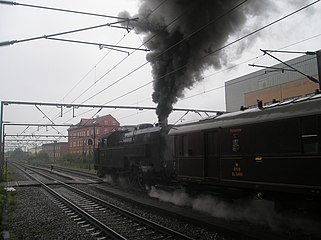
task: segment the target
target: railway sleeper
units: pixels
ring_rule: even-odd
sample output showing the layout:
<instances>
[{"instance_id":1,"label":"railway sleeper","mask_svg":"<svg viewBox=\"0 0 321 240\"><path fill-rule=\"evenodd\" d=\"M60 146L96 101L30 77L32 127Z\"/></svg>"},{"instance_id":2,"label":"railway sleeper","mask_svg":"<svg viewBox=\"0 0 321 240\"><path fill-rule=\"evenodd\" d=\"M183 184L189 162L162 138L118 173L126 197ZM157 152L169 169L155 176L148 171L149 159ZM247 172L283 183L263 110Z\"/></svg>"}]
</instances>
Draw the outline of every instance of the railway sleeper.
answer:
<instances>
[{"instance_id":1,"label":"railway sleeper","mask_svg":"<svg viewBox=\"0 0 321 240\"><path fill-rule=\"evenodd\" d=\"M105 236L101 237L95 239L97 240L104 240L108 238Z\"/></svg>"},{"instance_id":2,"label":"railway sleeper","mask_svg":"<svg viewBox=\"0 0 321 240\"><path fill-rule=\"evenodd\" d=\"M90 226L90 224L83 224L85 225L81 225L81 227L85 228Z\"/></svg>"},{"instance_id":3,"label":"railway sleeper","mask_svg":"<svg viewBox=\"0 0 321 240\"><path fill-rule=\"evenodd\" d=\"M155 240L165 239L167 238L163 235L157 235L153 237L150 239Z\"/></svg>"},{"instance_id":4,"label":"railway sleeper","mask_svg":"<svg viewBox=\"0 0 321 240\"><path fill-rule=\"evenodd\" d=\"M128 219L125 217L121 217L119 218L112 219L116 222L123 222L121 221Z\"/></svg>"},{"instance_id":5,"label":"railway sleeper","mask_svg":"<svg viewBox=\"0 0 321 240\"><path fill-rule=\"evenodd\" d=\"M148 229L149 228L144 227L140 227L142 228L138 228L135 230L140 232Z\"/></svg>"},{"instance_id":6,"label":"railway sleeper","mask_svg":"<svg viewBox=\"0 0 321 240\"><path fill-rule=\"evenodd\" d=\"M88 228L87 227L86 232L91 232L95 230L98 230L94 227L90 228Z\"/></svg>"},{"instance_id":7,"label":"railway sleeper","mask_svg":"<svg viewBox=\"0 0 321 240\"><path fill-rule=\"evenodd\" d=\"M102 231L98 231L90 234L92 235L90 236L96 236L102 233L100 232Z\"/></svg>"},{"instance_id":8,"label":"railway sleeper","mask_svg":"<svg viewBox=\"0 0 321 240\"><path fill-rule=\"evenodd\" d=\"M149 236L155 234L155 231L151 230L150 230L148 231L147 231L143 233L144 235L145 236Z\"/></svg>"},{"instance_id":9,"label":"railway sleeper","mask_svg":"<svg viewBox=\"0 0 321 240\"><path fill-rule=\"evenodd\" d=\"M82 221L77 222L77 224L83 224L87 222L84 220Z\"/></svg>"}]
</instances>

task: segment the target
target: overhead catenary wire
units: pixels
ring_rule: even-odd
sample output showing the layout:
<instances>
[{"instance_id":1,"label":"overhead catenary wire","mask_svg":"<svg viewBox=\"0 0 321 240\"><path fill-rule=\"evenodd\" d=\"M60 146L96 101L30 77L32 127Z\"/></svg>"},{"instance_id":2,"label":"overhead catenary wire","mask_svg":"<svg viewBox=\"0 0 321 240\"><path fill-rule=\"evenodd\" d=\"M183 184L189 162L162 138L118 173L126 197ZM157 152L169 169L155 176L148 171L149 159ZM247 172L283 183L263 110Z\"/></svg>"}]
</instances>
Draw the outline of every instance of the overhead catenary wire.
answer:
<instances>
[{"instance_id":1,"label":"overhead catenary wire","mask_svg":"<svg viewBox=\"0 0 321 240\"><path fill-rule=\"evenodd\" d=\"M231 42L226 44L223 46L207 54L200 58L200 60L218 52L250 36L251 36L256 33L283 20L315 4L321 0L318 0L311 3L280 18L262 27ZM122 97L126 96L154 82L172 74L177 72L186 67L186 65L182 65L182 66L171 71L158 78L153 80L138 87L136 89L124 94L120 97L116 98L119 99ZM118 82L122 80L135 72L150 62L148 61L146 62L130 72L122 77L118 80L116 81ZM99 91L99 92L87 99L85 101L89 100L106 90L106 88ZM156 59L159 55L154 58Z\"/></svg>"},{"instance_id":2,"label":"overhead catenary wire","mask_svg":"<svg viewBox=\"0 0 321 240\"><path fill-rule=\"evenodd\" d=\"M111 50L110 50L86 73L71 89L72 90L69 90L67 94L66 93L62 100L64 100L79 84L94 70L96 70L97 66L110 54ZM99 82L100 79L96 80L96 78L95 77L95 82L91 85L85 90L75 99L71 102L73 103L81 96L86 92L94 85ZM117 45L130 33L128 32L115 44Z\"/></svg>"},{"instance_id":3,"label":"overhead catenary wire","mask_svg":"<svg viewBox=\"0 0 321 240\"><path fill-rule=\"evenodd\" d=\"M265 75L267 73L262 73L262 74L249 77L245 78L243 78L237 81L229 82L223 85L206 90L180 99L176 103L186 100L200 96L223 88L227 86L232 86L230 85L238 84L241 82L246 81L250 79L261 77ZM249 59L231 67L223 69L222 70L208 75L203 77L203 79L205 79L222 72L227 71L238 66L249 62L260 57L261 58L265 57L262 55ZM281 49L287 48L311 39L321 36L321 33L305 39L280 48L279 47L279 51ZM125 118L133 116L138 114L142 114L140 113L142 112L130 115L120 118ZM307 59L297 63L303 63L307 61L309 61L312 59ZM186 115L184 115L173 124L175 124L180 121L180 119L184 117ZM144 101L150 99L150 96L149 98L145 98Z\"/></svg>"},{"instance_id":4,"label":"overhead catenary wire","mask_svg":"<svg viewBox=\"0 0 321 240\"><path fill-rule=\"evenodd\" d=\"M277 60L292 70L297 72L306 77L310 80L316 83L319 83L319 81L313 77L306 74L299 70L294 68L290 65L281 60L269 53L268 52L267 50L260 49L263 53L264 51L264 54L268 55L273 58Z\"/></svg>"},{"instance_id":5,"label":"overhead catenary wire","mask_svg":"<svg viewBox=\"0 0 321 240\"><path fill-rule=\"evenodd\" d=\"M82 80L83 80L89 75L92 70L96 68L96 67L111 51L109 51L102 59L97 62L99 63L96 63L94 67L88 72L87 73L71 90L64 96L62 100L64 100L68 94L70 94L74 88L78 86ZM116 45L118 45L122 39L124 39L127 35L126 33L122 38ZM128 20L128 18L114 17L115 18L119 19L123 19ZM105 17L109 17L113 18L113 17L105 15ZM136 21L139 18L135 18ZM126 32L129 33L129 31ZM114 50L116 49L111 49ZM75 12L74 10L73 12Z\"/></svg>"},{"instance_id":6,"label":"overhead catenary wire","mask_svg":"<svg viewBox=\"0 0 321 240\"><path fill-rule=\"evenodd\" d=\"M51 107L55 106L62 109L64 107L69 108L73 107L92 108L99 108L98 112L105 108L111 109L115 108L126 109L141 109L156 110L156 108L155 107L143 106L130 106L110 105L106 106L100 105L85 104L81 105L77 104L67 104L44 102L31 102L11 101L5 101L6 106L7 105L28 105L35 106L52 124L49 126L53 127L58 126L37 106L51 106ZM175 108L172 110L178 111L209 112L219 112L217 111L211 110L191 109ZM28 124L29 127L32 124ZM38 127L41 124L37 124ZM49 125L44 125L47 127ZM6 125L10 125L12 124L8 124ZM66 126L68 125L64 125L62 126ZM56 131L60 133L58 130Z\"/></svg>"},{"instance_id":7,"label":"overhead catenary wire","mask_svg":"<svg viewBox=\"0 0 321 240\"><path fill-rule=\"evenodd\" d=\"M78 99L85 93L88 91L96 84L101 80L108 74L123 62L133 53L137 50L135 49L134 48L133 52L128 55L115 65L108 71L102 76L82 92L77 98L72 101L72 103L76 101ZM110 51L96 64L95 65L80 81L65 95L63 99L65 99L67 95L69 95L72 90L74 90L89 74L92 70L96 68L96 67L110 52ZM139 21L145 21L149 16L160 8L167 0L163 0L160 4L153 9L148 15L141 20ZM117 45L126 37L129 32L126 33L123 37L116 45ZM139 48L141 47L145 44L143 44L138 47ZM86 101L82 102L83 103Z\"/></svg>"},{"instance_id":8,"label":"overhead catenary wire","mask_svg":"<svg viewBox=\"0 0 321 240\"><path fill-rule=\"evenodd\" d=\"M85 93L90 89L96 84L100 81L108 74L112 71L122 63L131 55L136 51L134 48L133 52L132 52L117 63L109 70L104 74L97 80L92 84L85 90L75 99L72 101L74 102L78 99ZM143 22L144 21L151 15L161 7L164 3L168 1L169 0L163 0L160 4L153 9L150 13L141 20L139 21ZM171 21L166 27L168 27L170 26L183 16L185 12L183 12L180 16ZM137 48L139 48L143 46L148 42L152 40L157 34L156 34L150 38L143 43ZM104 90L105 90L119 82L117 81L107 86ZM89 100L90 99L88 99L80 103L83 103ZM87 113L91 111L91 110L84 112ZM105 54L104 59L106 56ZM87 73L86 76L88 75Z\"/></svg>"},{"instance_id":9,"label":"overhead catenary wire","mask_svg":"<svg viewBox=\"0 0 321 240\"><path fill-rule=\"evenodd\" d=\"M147 65L152 60L148 61L147 61L124 76L110 84L95 94L81 102L83 103L88 101L95 97L101 93L105 91L116 84L120 82L135 72ZM163 28L165 29L169 27L181 18L186 12L186 9L184 12L174 19L167 25ZM140 47L144 45L158 35L159 34L155 34L143 43ZM115 67L121 63L126 59L123 59L123 60L116 64ZM101 79L106 76L106 74L110 72L109 70L107 73L103 75L100 79ZM159 55L152 59L157 59L155 58L161 56ZM114 67L112 68L113 70L114 68Z\"/></svg>"},{"instance_id":10,"label":"overhead catenary wire","mask_svg":"<svg viewBox=\"0 0 321 240\"><path fill-rule=\"evenodd\" d=\"M224 85L209 89L209 90L189 96L179 100L182 101L198 96L209 93L210 92L220 89L221 89L227 86L230 86L235 84L239 84L239 83L247 80L264 76L267 73L261 73L260 75L250 76L246 78L243 78L237 81L229 82ZM310 60L310 59L306 60L301 62L304 62ZM247 61L247 62L251 61L253 58ZM243 61L242 65L244 63Z\"/></svg>"},{"instance_id":11,"label":"overhead catenary wire","mask_svg":"<svg viewBox=\"0 0 321 240\"><path fill-rule=\"evenodd\" d=\"M136 68L131 71L119 79L113 82L113 83L102 89L95 94L83 101L82 103L86 102L95 97L106 90L123 80L145 66L149 63L158 58L162 55L167 52L171 49L176 46L183 41L190 38L206 27L212 24L229 14L237 8L241 6L246 2L249 0L245 0L237 4L227 11L221 15L200 28L189 35L185 37L180 41L171 46L152 58ZM180 15L173 20L167 25L163 28L165 29L172 25L172 24L178 20L185 14L187 9ZM182 68L176 69L169 73L157 79L160 79L173 73L185 67L184 65ZM141 87L139 89L150 84L154 82L156 80L154 80L146 84L145 84ZM157 34L153 36L145 42L152 40ZM135 91L131 91L131 93L133 92ZM138 90L137 87L136 90Z\"/></svg>"},{"instance_id":12,"label":"overhead catenary wire","mask_svg":"<svg viewBox=\"0 0 321 240\"><path fill-rule=\"evenodd\" d=\"M68 34L81 32L95 29L105 27L112 27L117 28L128 29L128 27L116 26L113 25L116 24L124 22L125 21L116 21L118 22L101 24L98 25L82 28L71 30L60 32L52 34L39 36L28 38L17 40L15 40L0 42L0 46L4 46L11 45L18 43L27 42L42 39L46 39L54 37ZM130 19L130 21L134 20L135 19Z\"/></svg>"},{"instance_id":13,"label":"overhead catenary wire","mask_svg":"<svg viewBox=\"0 0 321 240\"><path fill-rule=\"evenodd\" d=\"M207 57L212 54L213 54L246 38L268 27L273 25L286 18L292 16L292 15L301 11L307 8L320 1L321 0L318 0L301 8L297 10L266 25L240 38L225 45L202 57L201 59ZM161 79L182 69L187 66L184 65L179 68L172 71L158 78L144 84L116 98L105 103L104 104L104 105L124 97L143 88L148 85L152 84L155 81ZM135 72L150 62L146 60L146 62L133 70L116 81L112 84L113 85L119 82ZM109 85L108 87L101 90L99 92L82 102L83 103L91 99L104 91L110 87L112 85Z\"/></svg>"},{"instance_id":14,"label":"overhead catenary wire","mask_svg":"<svg viewBox=\"0 0 321 240\"><path fill-rule=\"evenodd\" d=\"M265 26L259 29L254 32L251 33L250 35L251 35L261 30L262 30L267 27L273 24L274 24L279 21L284 19L286 17L284 17L280 19L279 20ZM223 46L224 48L233 44L237 42L236 41L239 41L245 38L246 37L250 36L248 35L247 35L243 37L242 38L235 41L231 43L230 43L227 45ZM294 14L295 13L299 11L296 11L291 14L286 16L287 17L289 17L289 16ZM211 53L212 54L213 54L217 51L222 50L222 48L221 48L217 50L216 51ZM312 4L316 3L316 2L320 2L319 1L315 1L314 3L311 3L309 6ZM129 92L131 93L135 91L133 91ZM300 9L303 10L303 9L304 8ZM149 84L152 82L148 83ZM206 55L205 57L207 57ZM146 85L145 83L144 85ZM134 90L136 91L138 90Z\"/></svg>"},{"instance_id":15,"label":"overhead catenary wire","mask_svg":"<svg viewBox=\"0 0 321 240\"><path fill-rule=\"evenodd\" d=\"M256 59L260 58L264 58L264 55L260 55L253 58L248 59L238 64L215 72L203 77L203 79L205 79L220 73L226 71L230 70L244 64L248 63L253 60ZM217 87L209 89L209 90L198 93L195 94L181 99L179 101L187 100L188 99L217 90L225 87L225 84L221 86ZM316 38L321 36L321 33L315 35L296 42L279 48L279 50L294 46L303 42ZM138 87L129 92L122 95L104 104L107 104L119 99L132 93L151 84L152 82L153 81L146 83L145 84ZM247 80L248 78L235 82L226 84L228 86L239 83L239 82Z\"/></svg>"},{"instance_id":16,"label":"overhead catenary wire","mask_svg":"<svg viewBox=\"0 0 321 240\"><path fill-rule=\"evenodd\" d=\"M35 106L48 120L54 125L56 124L41 110L36 104ZM59 133L59 134L63 136L63 134L53 126L51 127Z\"/></svg>"},{"instance_id":17,"label":"overhead catenary wire","mask_svg":"<svg viewBox=\"0 0 321 240\"><path fill-rule=\"evenodd\" d=\"M100 81L107 75L117 67L123 62L131 55L136 51L135 48L132 52L117 63L110 69L98 79L84 91L75 99L72 101L74 102L78 99L85 93L90 89L97 83ZM150 15L156 11L168 0L165 0L163 1L145 17L141 20L138 20L142 22L146 20ZM151 40L147 40L145 43L141 44L138 48L141 48L147 42ZM117 46L120 42L120 41L124 39L124 37L128 35L129 33L128 31L125 36L116 44ZM102 60L102 59L95 65L96 67ZM104 58L108 55L106 54L103 58Z\"/></svg>"},{"instance_id":18,"label":"overhead catenary wire","mask_svg":"<svg viewBox=\"0 0 321 240\"><path fill-rule=\"evenodd\" d=\"M120 19L125 20L128 18L123 18L121 17L108 15L102 14L93 13L81 11L72 10L68 9L57 8L49 7L44 6L27 4L10 1L0 1L0 4L13 5L28 7L49 10L64 12L71 13L86 15L100 17L116 19Z\"/></svg>"},{"instance_id":19,"label":"overhead catenary wire","mask_svg":"<svg viewBox=\"0 0 321 240\"><path fill-rule=\"evenodd\" d=\"M233 67L226 68L220 71L204 76L204 79L220 73L224 71L226 71L239 66L240 65L247 63L251 61L260 57L260 58L264 58L264 55L261 55L247 60L242 62L237 65L231 66ZM321 36L321 33L315 35L301 40L279 48L279 50L288 48L304 42ZM218 87L217 87L209 89L209 90L189 96L179 100L180 101L182 101L199 96L225 87L225 85L223 85ZM236 84L240 82L248 79L249 78L245 79L241 79L240 81L229 83L226 85L231 85ZM139 114L140 114L145 111L133 114L123 117L124 118L125 118ZM88 111L84 113L84 114L89 112ZM136 89L132 90L135 91L136 91ZM113 100L109 101L112 102Z\"/></svg>"},{"instance_id":20,"label":"overhead catenary wire","mask_svg":"<svg viewBox=\"0 0 321 240\"><path fill-rule=\"evenodd\" d=\"M74 43L78 43L92 45L98 46L100 49L104 47L106 47L109 49L113 50L120 51L119 49L125 49L130 50L143 51L147 52L150 50L146 49L139 48L124 46L108 44L98 43L85 41L73 40L69 39L55 38L51 37L47 37L48 40L62 41L67 42ZM127 52L126 52L126 53L130 54ZM122 52L124 52L123 50Z\"/></svg>"}]
</instances>

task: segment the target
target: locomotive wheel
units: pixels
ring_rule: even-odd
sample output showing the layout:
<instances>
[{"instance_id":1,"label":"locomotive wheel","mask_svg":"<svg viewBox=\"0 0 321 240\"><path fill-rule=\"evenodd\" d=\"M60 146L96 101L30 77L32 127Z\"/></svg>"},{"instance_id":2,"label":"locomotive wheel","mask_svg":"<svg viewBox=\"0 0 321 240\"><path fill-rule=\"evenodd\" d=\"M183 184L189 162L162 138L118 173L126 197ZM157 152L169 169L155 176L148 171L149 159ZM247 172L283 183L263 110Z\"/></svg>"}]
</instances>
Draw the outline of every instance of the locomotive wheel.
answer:
<instances>
[{"instance_id":1,"label":"locomotive wheel","mask_svg":"<svg viewBox=\"0 0 321 240\"><path fill-rule=\"evenodd\" d=\"M135 174L134 175L130 174L128 178L128 181L131 186L135 186L140 188L144 188L144 182L143 180L139 175Z\"/></svg>"},{"instance_id":2,"label":"locomotive wheel","mask_svg":"<svg viewBox=\"0 0 321 240\"><path fill-rule=\"evenodd\" d=\"M105 173L105 172L102 168L98 168L97 172L97 176L100 177L104 177Z\"/></svg>"},{"instance_id":3,"label":"locomotive wheel","mask_svg":"<svg viewBox=\"0 0 321 240\"><path fill-rule=\"evenodd\" d=\"M134 168L133 168L129 174L128 179L129 184L132 186L138 187L140 188L144 188L144 183L143 179L141 175L141 173L138 169Z\"/></svg>"}]
</instances>

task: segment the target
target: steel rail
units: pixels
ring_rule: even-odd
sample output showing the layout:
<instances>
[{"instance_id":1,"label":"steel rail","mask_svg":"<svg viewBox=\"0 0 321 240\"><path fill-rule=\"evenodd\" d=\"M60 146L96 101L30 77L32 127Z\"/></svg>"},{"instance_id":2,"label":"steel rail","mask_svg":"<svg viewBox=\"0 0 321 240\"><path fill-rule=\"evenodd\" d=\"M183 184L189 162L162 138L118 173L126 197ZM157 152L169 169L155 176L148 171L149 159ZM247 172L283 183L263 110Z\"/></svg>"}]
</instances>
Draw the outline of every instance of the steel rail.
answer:
<instances>
[{"instance_id":1,"label":"steel rail","mask_svg":"<svg viewBox=\"0 0 321 240\"><path fill-rule=\"evenodd\" d=\"M34 169L30 169L33 171L39 174L45 175L45 176L72 191L95 202L107 207L112 210L117 212L130 218L153 229L169 236L174 237L174 239L188 240L192 240L195 239L188 236L176 231L161 225L145 218L121 208L115 205L98 198L87 193L68 184L53 177L49 176L46 175ZM46 170L49 171L51 170Z\"/></svg>"},{"instance_id":2,"label":"steel rail","mask_svg":"<svg viewBox=\"0 0 321 240\"><path fill-rule=\"evenodd\" d=\"M51 188L40 180L30 174L19 167L17 166L18 168L31 178L38 182L41 186L59 200L65 204L74 211L85 218L85 219L107 235L109 237L116 240L127 240L123 236L119 234L109 227L83 210L80 208L75 204ZM45 176L50 179L55 179L51 177L40 172L30 168L31 167L27 167L27 169L29 169L37 173L38 174ZM64 183L60 181L56 179L56 180L54 180L59 182L60 183Z\"/></svg>"}]
</instances>

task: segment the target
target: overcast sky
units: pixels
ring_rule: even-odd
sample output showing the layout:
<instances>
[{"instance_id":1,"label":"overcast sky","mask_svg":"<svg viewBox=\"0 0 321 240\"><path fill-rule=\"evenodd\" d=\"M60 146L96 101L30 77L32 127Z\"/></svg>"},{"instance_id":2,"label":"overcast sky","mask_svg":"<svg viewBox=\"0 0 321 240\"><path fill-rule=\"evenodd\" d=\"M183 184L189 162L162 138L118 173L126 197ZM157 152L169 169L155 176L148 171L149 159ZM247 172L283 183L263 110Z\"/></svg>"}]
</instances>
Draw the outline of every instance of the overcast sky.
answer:
<instances>
[{"instance_id":1,"label":"overcast sky","mask_svg":"<svg viewBox=\"0 0 321 240\"><path fill-rule=\"evenodd\" d=\"M149 83L153 80L150 63L146 64L146 51L128 51L129 55L123 52L101 49L97 46L70 43L45 39L40 39L0 47L0 100L28 102L44 102L107 105L156 106L151 97L153 90ZM248 66L249 63L271 65L276 63L272 58L263 57L259 49L277 49L301 51L313 51L321 49L321 3L318 2L312 6L289 17L243 40L224 49L228 62L219 69L208 68L203 74L204 79L184 92L184 96L173 107L219 110L225 110L224 83L236 77L258 70ZM15 6L0 4L0 42L25 39L108 23L116 22L115 19L66 13L20 6ZM98 110L77 108L74 119L70 111L64 108L63 117L58 117L61 109L55 108L17 105L19 106L6 106L4 110L4 120L14 123L49 123L49 119L57 124L74 124L79 122L81 118L91 118ZM26 4L37 5L117 16L119 12L126 10L132 15L138 13L140 0L105 0L78 1L54 0L22 0L16 2ZM119 28L104 27L98 29L60 36L60 38L132 47L140 47L145 36ZM264 9L264 17L254 18L249 17L248 22L240 29L230 36L225 45L315 1L289 0L287 1L275 1L274 6ZM154 111L124 110L101 110L98 115L112 114L122 124L137 124L143 122L157 123L157 117ZM170 115L169 122L174 124L185 112L175 112ZM7 134L21 134L26 127L17 128L7 127ZM196 113L189 113L181 120L185 121L200 119ZM246 4L267 5L268 1L250 0ZM276 55L284 61L299 55ZM37 133L35 128L28 128L25 133ZM128 95L128 93L145 84L146 86ZM167 7L165 1L162 7Z\"/></svg>"}]
</instances>

